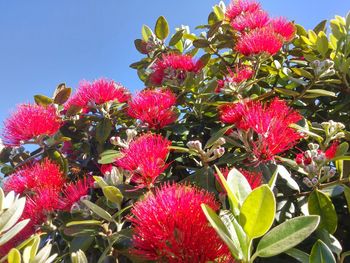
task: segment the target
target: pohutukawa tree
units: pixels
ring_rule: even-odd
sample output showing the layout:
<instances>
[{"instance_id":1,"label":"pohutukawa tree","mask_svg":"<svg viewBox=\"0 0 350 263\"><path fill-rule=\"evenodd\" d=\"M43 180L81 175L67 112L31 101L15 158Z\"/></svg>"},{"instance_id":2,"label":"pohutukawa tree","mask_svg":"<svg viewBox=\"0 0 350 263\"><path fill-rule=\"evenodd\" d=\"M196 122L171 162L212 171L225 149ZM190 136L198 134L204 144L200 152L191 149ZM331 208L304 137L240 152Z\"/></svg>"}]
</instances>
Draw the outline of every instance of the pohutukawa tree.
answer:
<instances>
[{"instance_id":1,"label":"pohutukawa tree","mask_svg":"<svg viewBox=\"0 0 350 263\"><path fill-rule=\"evenodd\" d=\"M143 57L131 65L146 87L133 95L124 86L106 78L81 82L74 93L64 84L59 84L52 96L34 95L35 104L20 104L4 123L0 159L4 178L0 195L0 262L179 262L184 263L203 262L345 262L350 254L350 157L347 143L350 139L350 13L345 17L337 16L328 23L325 19L310 31L284 18L271 18L258 2L244 0L234 0L226 6L222 1L214 7L205 24L198 26L194 34L186 27L176 28L170 36L168 22L161 15L153 28L142 26L142 38L135 40L135 46Z\"/></svg>"}]
</instances>

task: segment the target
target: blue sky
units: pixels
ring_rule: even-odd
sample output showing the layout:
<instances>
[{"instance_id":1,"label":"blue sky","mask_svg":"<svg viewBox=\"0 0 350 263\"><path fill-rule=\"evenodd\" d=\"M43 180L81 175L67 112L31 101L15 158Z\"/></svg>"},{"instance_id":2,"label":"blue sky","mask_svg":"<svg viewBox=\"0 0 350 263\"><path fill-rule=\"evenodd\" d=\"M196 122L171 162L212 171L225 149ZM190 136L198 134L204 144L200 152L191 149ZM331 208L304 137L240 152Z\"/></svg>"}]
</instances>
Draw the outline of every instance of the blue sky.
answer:
<instances>
[{"instance_id":1,"label":"blue sky","mask_svg":"<svg viewBox=\"0 0 350 263\"><path fill-rule=\"evenodd\" d=\"M196 25L205 23L212 6L218 2L214 0L175 0L171 1L161 0L136 0L132 1L112 0L60 0L52 1L42 0L22 1L16 0L10 1L0 0L0 75L0 127L5 118L18 103L32 101L33 94L44 94L50 96L58 83L65 82L70 86L75 88L80 79L90 80L103 76L114 79L134 91L142 89L142 84L138 79L135 71L128 67L142 56L134 49L133 40L140 37L141 24L149 24L152 28L158 16L165 15L172 29L182 24L189 25L192 29ZM307 28L311 28L323 19L330 19L336 14L345 15L350 9L350 0L344 0L296 0L292 1L262 0L262 6L273 16L284 16L301 24Z\"/></svg>"}]
</instances>

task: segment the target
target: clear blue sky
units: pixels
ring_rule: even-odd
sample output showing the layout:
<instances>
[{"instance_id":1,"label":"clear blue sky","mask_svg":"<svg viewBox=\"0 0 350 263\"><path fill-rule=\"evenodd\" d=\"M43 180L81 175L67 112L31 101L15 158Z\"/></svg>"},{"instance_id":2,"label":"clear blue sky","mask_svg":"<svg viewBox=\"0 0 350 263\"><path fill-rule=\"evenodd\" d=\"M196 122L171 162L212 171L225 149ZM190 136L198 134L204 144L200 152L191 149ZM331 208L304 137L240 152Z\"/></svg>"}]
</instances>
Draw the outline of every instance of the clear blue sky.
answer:
<instances>
[{"instance_id":1,"label":"clear blue sky","mask_svg":"<svg viewBox=\"0 0 350 263\"><path fill-rule=\"evenodd\" d=\"M196 25L205 23L212 6L218 2L214 0L136 0L132 1L114 0L34 0L30 1L26 0L0 0L0 88L1 92L0 101L0 126L7 115L18 103L32 101L33 94L40 94L51 95L56 85L61 82L66 82L70 87L75 87L80 79L93 79L104 76L120 82L133 91L143 89L142 84L138 79L135 71L127 66L136 61L142 56L134 49L133 40L140 37L140 31L142 24L149 24L152 28L158 16L163 15L167 18L172 29L182 24L189 25L192 29ZM324 18L330 19L336 14L345 15L350 9L350 0L296 0L292 1L272 0L261 0L262 5L273 16L284 16L301 24L307 28L311 28Z\"/></svg>"}]
</instances>

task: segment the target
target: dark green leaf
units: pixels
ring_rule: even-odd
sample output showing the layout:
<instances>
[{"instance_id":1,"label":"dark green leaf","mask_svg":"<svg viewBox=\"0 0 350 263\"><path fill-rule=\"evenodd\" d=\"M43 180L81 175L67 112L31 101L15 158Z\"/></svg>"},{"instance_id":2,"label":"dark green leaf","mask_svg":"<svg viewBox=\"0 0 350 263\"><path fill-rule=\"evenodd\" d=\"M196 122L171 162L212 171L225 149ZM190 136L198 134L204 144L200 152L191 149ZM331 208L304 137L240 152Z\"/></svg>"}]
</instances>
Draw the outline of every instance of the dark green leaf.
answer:
<instances>
[{"instance_id":1,"label":"dark green leaf","mask_svg":"<svg viewBox=\"0 0 350 263\"><path fill-rule=\"evenodd\" d=\"M98 142L102 144L103 143L107 140L111 132L112 128L112 123L110 119L105 118L97 124L96 131L96 138Z\"/></svg>"},{"instance_id":2,"label":"dark green leaf","mask_svg":"<svg viewBox=\"0 0 350 263\"><path fill-rule=\"evenodd\" d=\"M53 100L50 98L46 96L42 95L35 95L34 98L36 104L42 106L47 106L53 103Z\"/></svg>"},{"instance_id":3,"label":"dark green leaf","mask_svg":"<svg viewBox=\"0 0 350 263\"><path fill-rule=\"evenodd\" d=\"M316 242L312 248L312 250L310 256L310 263L336 263L336 261L331 251L327 246L325 243L320 240L316 241Z\"/></svg>"},{"instance_id":4,"label":"dark green leaf","mask_svg":"<svg viewBox=\"0 0 350 263\"><path fill-rule=\"evenodd\" d=\"M208 47L210 43L209 42L208 40L204 39L197 39L193 41L193 45L197 48L204 48Z\"/></svg>"},{"instance_id":5,"label":"dark green leaf","mask_svg":"<svg viewBox=\"0 0 350 263\"><path fill-rule=\"evenodd\" d=\"M327 22L327 20L324 20L322 21L312 30L317 34L322 31L325 31Z\"/></svg>"},{"instance_id":6,"label":"dark green leaf","mask_svg":"<svg viewBox=\"0 0 350 263\"><path fill-rule=\"evenodd\" d=\"M169 42L169 45L172 46L176 45L181 39L183 37L184 31L185 30L180 30L176 32L171 38Z\"/></svg>"},{"instance_id":7,"label":"dark green leaf","mask_svg":"<svg viewBox=\"0 0 350 263\"><path fill-rule=\"evenodd\" d=\"M71 94L72 90L73 89L69 88L63 87L65 88L62 88L58 91L57 92L54 96L54 103L61 105L65 103L69 98Z\"/></svg>"}]
</instances>

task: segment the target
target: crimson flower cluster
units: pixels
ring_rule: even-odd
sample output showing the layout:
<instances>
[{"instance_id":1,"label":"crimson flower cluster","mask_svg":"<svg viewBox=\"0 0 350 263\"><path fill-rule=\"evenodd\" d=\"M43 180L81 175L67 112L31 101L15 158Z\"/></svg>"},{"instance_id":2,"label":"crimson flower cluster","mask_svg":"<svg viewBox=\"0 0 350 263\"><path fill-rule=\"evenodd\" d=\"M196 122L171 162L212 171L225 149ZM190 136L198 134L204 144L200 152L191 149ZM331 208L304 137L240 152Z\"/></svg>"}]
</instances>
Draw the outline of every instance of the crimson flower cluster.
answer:
<instances>
[{"instance_id":1,"label":"crimson flower cluster","mask_svg":"<svg viewBox=\"0 0 350 263\"><path fill-rule=\"evenodd\" d=\"M247 132L252 130L253 136L251 144L252 146L251 152L255 157L257 162L266 162L274 159L274 156L287 150L294 146L302 137L299 133L289 126L297 122L303 118L298 112L288 107L285 101L276 98L268 104L263 104L259 101L247 101L236 103L232 103L224 105L219 108L221 122L229 124L235 124L236 128Z\"/></svg>"},{"instance_id":2,"label":"crimson flower cluster","mask_svg":"<svg viewBox=\"0 0 350 263\"><path fill-rule=\"evenodd\" d=\"M184 55L180 54L171 53L169 54L163 54L161 58L157 59L152 67L152 72L149 78L151 84L156 85L162 85L166 81L178 81L182 83L187 77L187 73L191 72L196 74L201 70L203 66L200 61L195 61L192 57L188 55Z\"/></svg>"},{"instance_id":3,"label":"crimson flower cluster","mask_svg":"<svg viewBox=\"0 0 350 263\"><path fill-rule=\"evenodd\" d=\"M98 105L106 103L115 101L119 103L126 102L130 97L130 92L126 88L112 80L102 78L96 80L92 82L86 81L81 81L78 88L76 92L65 104L65 109L69 109L71 106L75 106L81 108L85 110L94 104Z\"/></svg>"},{"instance_id":4,"label":"crimson flower cluster","mask_svg":"<svg viewBox=\"0 0 350 263\"><path fill-rule=\"evenodd\" d=\"M39 136L50 136L55 134L59 129L61 125L61 121L58 115L57 115L55 107L51 106L46 106L48 107L32 104L20 104L10 117L5 120L2 135L3 140L6 145L11 146L18 146L22 143L33 139L35 140Z\"/></svg>"},{"instance_id":5,"label":"crimson flower cluster","mask_svg":"<svg viewBox=\"0 0 350 263\"><path fill-rule=\"evenodd\" d=\"M115 164L120 167L130 172L131 176L131 181L137 185L137 188L151 188L156 182L161 173L163 173L168 166L166 160L169 153L170 141L160 135L148 133L139 137L130 143L128 147L122 150L123 157L116 160Z\"/></svg>"},{"instance_id":6,"label":"crimson flower cluster","mask_svg":"<svg viewBox=\"0 0 350 263\"><path fill-rule=\"evenodd\" d=\"M59 210L70 210L74 204L80 200L80 198L87 195L89 190L92 186L92 180L84 179L75 183L68 184L65 177L57 164L47 159L45 159L19 169L7 178L3 185L5 192L13 191L18 194L26 196L27 200L21 219L30 219L29 224L13 239L0 249L0 254L4 255L13 247L37 231L40 225L49 219L52 212Z\"/></svg>"},{"instance_id":7,"label":"crimson flower cluster","mask_svg":"<svg viewBox=\"0 0 350 263\"><path fill-rule=\"evenodd\" d=\"M160 129L172 123L177 119L177 115L175 111L176 97L174 93L169 90L152 89L147 89L142 91L130 100L128 104L128 114L132 117L138 119L147 124L149 128L154 129Z\"/></svg>"},{"instance_id":8,"label":"crimson flower cluster","mask_svg":"<svg viewBox=\"0 0 350 263\"><path fill-rule=\"evenodd\" d=\"M185 185L173 184L169 184L155 190L155 193L149 193L145 199L136 203L132 210L133 217L130 218L134 228L133 242L134 248L132 252L147 260L153 260L157 262L182 263L186 263L195 262L202 263L210 261L221 262L232 262L229 255L229 250L218 236L213 228L209 225L201 208L201 204L205 204L217 211L220 206L215 200L213 195L206 191Z\"/></svg>"},{"instance_id":9,"label":"crimson flower cluster","mask_svg":"<svg viewBox=\"0 0 350 263\"><path fill-rule=\"evenodd\" d=\"M238 32L240 36L235 47L236 50L246 56L263 54L274 55L279 51L284 43L292 40L295 33L295 28L292 23L283 18L277 18L271 19L266 11L262 10L260 4L254 1L238 0L233 0L228 7L225 15L227 20L234 30Z\"/></svg>"}]
</instances>

